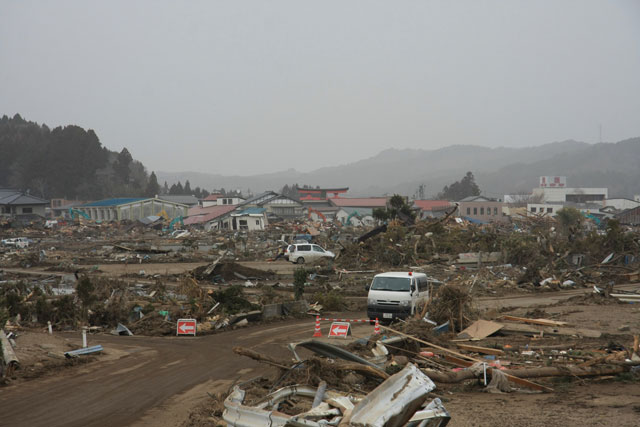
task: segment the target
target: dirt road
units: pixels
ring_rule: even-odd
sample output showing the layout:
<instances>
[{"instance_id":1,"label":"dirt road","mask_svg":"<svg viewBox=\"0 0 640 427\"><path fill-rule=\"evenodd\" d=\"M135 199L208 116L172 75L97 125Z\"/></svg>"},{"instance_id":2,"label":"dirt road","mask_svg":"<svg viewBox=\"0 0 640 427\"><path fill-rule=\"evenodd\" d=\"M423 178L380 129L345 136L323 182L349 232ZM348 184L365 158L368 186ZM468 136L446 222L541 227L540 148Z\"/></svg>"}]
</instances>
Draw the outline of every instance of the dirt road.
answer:
<instances>
[{"instance_id":1,"label":"dirt road","mask_svg":"<svg viewBox=\"0 0 640 427\"><path fill-rule=\"evenodd\" d=\"M234 354L231 348L238 345L264 351L271 355L292 356L285 346L289 342L311 338L314 326L313 319L300 319L199 337L119 337L107 335L90 336L90 345L102 344L107 352L114 348L127 354L123 358L111 361L94 363L80 367L73 367L64 372L0 389L0 426L114 426L135 425L176 426L188 418L190 408L206 397L206 392L223 391L234 381L240 378L251 378L264 372L264 364L254 373L257 363ZM353 335L364 335L372 329L362 326L367 332Z\"/></svg>"},{"instance_id":2,"label":"dirt road","mask_svg":"<svg viewBox=\"0 0 640 427\"><path fill-rule=\"evenodd\" d=\"M164 274L166 275L183 274L198 267L208 265L208 262L200 262L188 263L132 263L128 264L120 263L99 264L99 274L102 275L116 277L123 275L139 274L142 269L146 275ZM281 260L276 262L258 261L243 261L237 263L243 266L265 271L271 271L280 276L292 276L296 265L286 261ZM1 268L0 270L10 273L44 276L64 276L72 273L49 271L42 268Z\"/></svg>"},{"instance_id":3,"label":"dirt road","mask_svg":"<svg viewBox=\"0 0 640 427\"><path fill-rule=\"evenodd\" d=\"M163 403L169 398L205 382L225 380L231 381L250 374L256 363L232 353L232 346L239 345L282 353L283 345L296 337L300 339L311 336L312 321L296 320L267 326L244 329L202 337L118 337L106 335L97 335L90 338L90 344L102 344L107 352L111 346L128 353L121 359L104 363L99 362L81 367L73 367L66 372L0 389L1 426L116 426L129 425L144 416L147 411ZM172 425L156 420L155 425Z\"/></svg>"}]
</instances>

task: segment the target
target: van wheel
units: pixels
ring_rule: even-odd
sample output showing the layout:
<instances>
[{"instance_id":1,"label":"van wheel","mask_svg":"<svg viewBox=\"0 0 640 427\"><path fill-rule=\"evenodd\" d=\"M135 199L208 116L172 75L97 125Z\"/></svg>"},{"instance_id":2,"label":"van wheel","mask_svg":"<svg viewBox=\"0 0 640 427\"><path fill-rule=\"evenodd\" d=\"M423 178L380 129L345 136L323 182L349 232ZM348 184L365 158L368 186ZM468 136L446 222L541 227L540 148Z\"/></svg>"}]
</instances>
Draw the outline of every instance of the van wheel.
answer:
<instances>
[{"instance_id":1,"label":"van wheel","mask_svg":"<svg viewBox=\"0 0 640 427\"><path fill-rule=\"evenodd\" d=\"M305 262L305 261L303 257L299 257L296 261L297 264L304 264Z\"/></svg>"}]
</instances>

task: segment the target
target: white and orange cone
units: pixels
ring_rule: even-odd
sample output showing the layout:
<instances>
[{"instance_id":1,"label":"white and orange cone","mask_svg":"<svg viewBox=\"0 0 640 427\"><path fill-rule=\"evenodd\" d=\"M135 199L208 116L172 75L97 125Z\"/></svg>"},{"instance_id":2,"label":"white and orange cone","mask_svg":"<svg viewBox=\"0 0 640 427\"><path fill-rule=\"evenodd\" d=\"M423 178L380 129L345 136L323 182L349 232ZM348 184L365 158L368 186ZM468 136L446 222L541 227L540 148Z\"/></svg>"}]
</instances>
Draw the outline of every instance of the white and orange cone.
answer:
<instances>
[{"instance_id":1,"label":"white and orange cone","mask_svg":"<svg viewBox=\"0 0 640 427\"><path fill-rule=\"evenodd\" d=\"M374 334L376 335L380 334L380 328L378 318L376 318L375 323L374 330Z\"/></svg>"},{"instance_id":2,"label":"white and orange cone","mask_svg":"<svg viewBox=\"0 0 640 427\"><path fill-rule=\"evenodd\" d=\"M314 334L313 333L313 337L322 337L322 334L320 324L320 318L318 315L316 318Z\"/></svg>"}]
</instances>

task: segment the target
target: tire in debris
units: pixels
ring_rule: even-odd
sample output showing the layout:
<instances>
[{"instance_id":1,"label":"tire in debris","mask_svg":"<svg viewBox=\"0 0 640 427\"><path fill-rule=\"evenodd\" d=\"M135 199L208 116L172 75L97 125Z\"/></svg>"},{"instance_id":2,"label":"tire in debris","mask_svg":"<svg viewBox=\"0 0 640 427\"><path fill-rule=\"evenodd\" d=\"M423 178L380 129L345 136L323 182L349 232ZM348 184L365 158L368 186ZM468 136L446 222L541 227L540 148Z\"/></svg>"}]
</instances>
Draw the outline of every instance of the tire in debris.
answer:
<instances>
[{"instance_id":1,"label":"tire in debris","mask_svg":"<svg viewBox=\"0 0 640 427\"><path fill-rule=\"evenodd\" d=\"M299 257L296 261L297 264L304 264L305 262L305 261L303 257Z\"/></svg>"}]
</instances>

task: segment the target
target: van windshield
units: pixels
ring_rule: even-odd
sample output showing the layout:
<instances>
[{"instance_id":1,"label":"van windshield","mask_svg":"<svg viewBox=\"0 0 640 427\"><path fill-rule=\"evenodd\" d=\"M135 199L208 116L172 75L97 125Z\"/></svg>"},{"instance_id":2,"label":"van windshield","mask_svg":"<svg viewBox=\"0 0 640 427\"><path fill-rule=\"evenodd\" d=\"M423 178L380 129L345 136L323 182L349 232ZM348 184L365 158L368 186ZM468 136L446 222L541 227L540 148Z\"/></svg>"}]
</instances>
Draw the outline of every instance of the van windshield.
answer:
<instances>
[{"instance_id":1,"label":"van windshield","mask_svg":"<svg viewBox=\"0 0 640 427\"><path fill-rule=\"evenodd\" d=\"M410 289L410 278L384 277L375 277L370 288L371 290L392 291L408 292Z\"/></svg>"}]
</instances>

